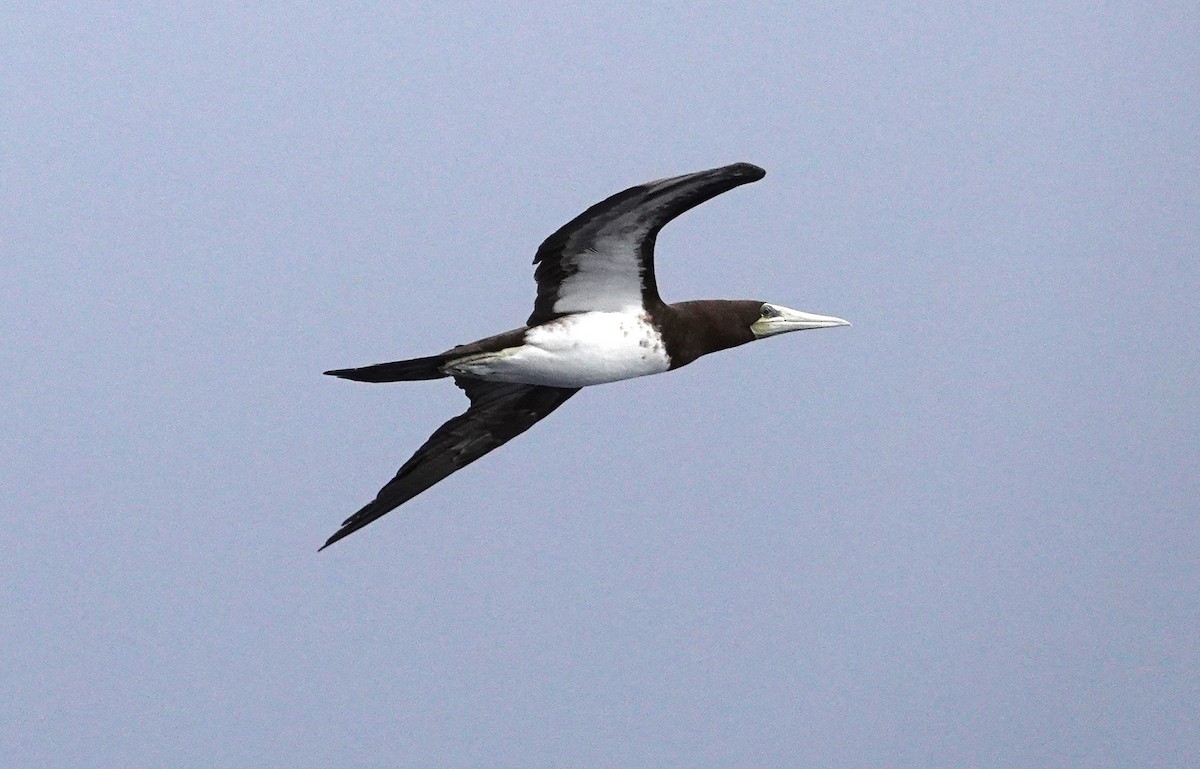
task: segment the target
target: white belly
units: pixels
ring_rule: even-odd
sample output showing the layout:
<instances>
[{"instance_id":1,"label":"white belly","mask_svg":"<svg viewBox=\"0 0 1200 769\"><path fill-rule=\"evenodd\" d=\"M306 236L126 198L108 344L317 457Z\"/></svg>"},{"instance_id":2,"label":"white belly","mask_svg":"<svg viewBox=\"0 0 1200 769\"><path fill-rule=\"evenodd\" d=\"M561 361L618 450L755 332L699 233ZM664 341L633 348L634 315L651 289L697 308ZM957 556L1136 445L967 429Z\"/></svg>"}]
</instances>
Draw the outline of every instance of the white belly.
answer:
<instances>
[{"instance_id":1,"label":"white belly","mask_svg":"<svg viewBox=\"0 0 1200 769\"><path fill-rule=\"evenodd\" d=\"M569 315L528 331L523 345L491 353L483 353L447 362L443 370L451 374L461 374L485 380L562 387L582 387L664 372L669 369L669 361L661 336L643 312L591 312Z\"/></svg>"}]
</instances>

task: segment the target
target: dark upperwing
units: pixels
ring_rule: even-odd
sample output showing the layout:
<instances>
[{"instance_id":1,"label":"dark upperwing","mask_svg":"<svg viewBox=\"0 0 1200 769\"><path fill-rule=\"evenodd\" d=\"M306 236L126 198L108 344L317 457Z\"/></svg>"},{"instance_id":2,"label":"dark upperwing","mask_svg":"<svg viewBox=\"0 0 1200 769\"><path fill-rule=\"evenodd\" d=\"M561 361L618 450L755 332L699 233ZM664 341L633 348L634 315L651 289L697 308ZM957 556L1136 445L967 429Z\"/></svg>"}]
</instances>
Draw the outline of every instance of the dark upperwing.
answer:
<instances>
[{"instance_id":1,"label":"dark upperwing","mask_svg":"<svg viewBox=\"0 0 1200 769\"><path fill-rule=\"evenodd\" d=\"M455 378L456 384L466 392L472 404L465 412L441 425L400 469L394 479L382 488L375 499L344 521L341 528L328 539L322 549L374 521L435 484L523 432L553 411L579 390L577 389L490 382L465 378Z\"/></svg>"}]
</instances>

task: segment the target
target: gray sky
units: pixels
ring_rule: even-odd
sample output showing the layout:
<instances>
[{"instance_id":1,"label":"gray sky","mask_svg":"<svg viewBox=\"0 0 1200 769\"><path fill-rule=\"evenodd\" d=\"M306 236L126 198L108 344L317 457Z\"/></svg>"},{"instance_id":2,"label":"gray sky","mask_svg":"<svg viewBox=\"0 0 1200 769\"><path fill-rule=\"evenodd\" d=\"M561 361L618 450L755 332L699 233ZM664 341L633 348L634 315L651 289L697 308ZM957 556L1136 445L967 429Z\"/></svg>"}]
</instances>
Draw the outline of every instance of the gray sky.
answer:
<instances>
[{"instance_id":1,"label":"gray sky","mask_svg":"<svg viewBox=\"0 0 1200 769\"><path fill-rule=\"evenodd\" d=\"M847 4L719 3L417 6L85 4L7 12L0 43L0 430L0 503L6 531L0 609L0 764L13 767L587 767L1176 767L1200 765L1199 481L1200 5L1181 3ZM675 221L659 240L659 281L665 299L754 298L853 320L854 328L787 336L714 356L673 374L589 389L518 440L321 555L315 550L465 398L447 382L366 386L321 377L321 370L421 355L519 325L532 307L532 253L545 236L590 204L633 183L742 160L765 166L768 176Z\"/></svg>"}]
</instances>

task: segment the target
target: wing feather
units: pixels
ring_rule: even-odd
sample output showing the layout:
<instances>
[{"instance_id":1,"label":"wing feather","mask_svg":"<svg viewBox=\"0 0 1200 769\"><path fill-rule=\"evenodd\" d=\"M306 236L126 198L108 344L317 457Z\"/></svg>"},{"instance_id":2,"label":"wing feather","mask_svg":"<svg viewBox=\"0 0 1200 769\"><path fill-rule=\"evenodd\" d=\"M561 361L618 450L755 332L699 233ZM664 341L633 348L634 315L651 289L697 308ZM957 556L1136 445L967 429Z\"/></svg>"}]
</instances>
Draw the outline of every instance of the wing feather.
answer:
<instances>
[{"instance_id":1,"label":"wing feather","mask_svg":"<svg viewBox=\"0 0 1200 769\"><path fill-rule=\"evenodd\" d=\"M462 414L443 423L399 470L394 478L380 490L376 498L344 521L342 527L328 539L322 549L374 521L445 478L525 431L557 408L579 390L575 389L491 382L465 378L455 378L456 384L464 390L471 401L470 407Z\"/></svg>"},{"instance_id":2,"label":"wing feather","mask_svg":"<svg viewBox=\"0 0 1200 769\"><path fill-rule=\"evenodd\" d=\"M622 191L587 209L544 241L533 260L538 291L534 309L527 323L532 326L569 313L589 311L618 311L639 306L649 310L661 304L655 279L653 259L656 235L668 222L688 210L732 188L761 179L766 171L745 162L651 182Z\"/></svg>"}]
</instances>

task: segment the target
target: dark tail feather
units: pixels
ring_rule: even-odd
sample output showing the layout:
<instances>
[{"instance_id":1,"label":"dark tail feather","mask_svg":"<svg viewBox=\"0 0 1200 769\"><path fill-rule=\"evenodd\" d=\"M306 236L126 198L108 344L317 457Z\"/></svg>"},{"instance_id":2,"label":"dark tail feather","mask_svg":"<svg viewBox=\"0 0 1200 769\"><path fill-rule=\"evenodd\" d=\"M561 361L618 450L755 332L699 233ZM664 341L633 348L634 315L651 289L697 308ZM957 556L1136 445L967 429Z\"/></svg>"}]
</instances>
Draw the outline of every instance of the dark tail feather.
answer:
<instances>
[{"instance_id":1,"label":"dark tail feather","mask_svg":"<svg viewBox=\"0 0 1200 769\"><path fill-rule=\"evenodd\" d=\"M449 376L438 369L445 361L445 355L437 355L427 357L384 363L364 367L325 371L325 374L353 381L377 383L401 381L428 380Z\"/></svg>"}]
</instances>

